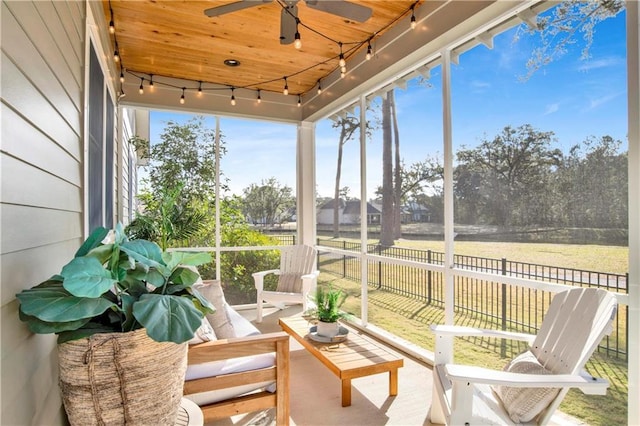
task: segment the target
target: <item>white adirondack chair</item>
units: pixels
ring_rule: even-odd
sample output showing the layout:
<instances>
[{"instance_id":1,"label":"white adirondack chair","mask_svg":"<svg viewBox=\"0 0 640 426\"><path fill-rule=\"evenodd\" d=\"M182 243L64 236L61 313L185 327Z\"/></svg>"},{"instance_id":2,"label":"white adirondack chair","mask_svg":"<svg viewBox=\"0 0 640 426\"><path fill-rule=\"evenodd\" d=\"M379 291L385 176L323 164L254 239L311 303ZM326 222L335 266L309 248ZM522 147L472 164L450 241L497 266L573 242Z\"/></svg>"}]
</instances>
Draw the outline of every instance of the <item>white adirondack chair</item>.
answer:
<instances>
[{"instance_id":1,"label":"white adirondack chair","mask_svg":"<svg viewBox=\"0 0 640 426\"><path fill-rule=\"evenodd\" d=\"M308 295L314 291L317 284L318 270L314 270L317 251L314 247L303 245L295 245L282 248L279 269L257 272L252 274L257 292L257 322L261 322L263 313L263 302L269 302L282 309L287 304L303 303L303 311L307 311ZM264 290L264 277L272 273L278 275L278 283L275 291Z\"/></svg>"},{"instance_id":2,"label":"white adirondack chair","mask_svg":"<svg viewBox=\"0 0 640 426\"><path fill-rule=\"evenodd\" d=\"M433 373L433 399L430 412L431 422L451 425L500 424L547 424L571 386L579 388L586 394L605 395L608 384L606 380L594 378L582 369L604 336L610 334L617 307L616 299L613 294L604 290L592 288L576 288L558 293L554 296L537 335L478 329L467 327L432 325L436 338L435 363ZM453 354L448 352L448 344L454 336L473 336L507 338L529 342L529 350L512 361L504 372L479 367L453 364Z\"/></svg>"}]
</instances>

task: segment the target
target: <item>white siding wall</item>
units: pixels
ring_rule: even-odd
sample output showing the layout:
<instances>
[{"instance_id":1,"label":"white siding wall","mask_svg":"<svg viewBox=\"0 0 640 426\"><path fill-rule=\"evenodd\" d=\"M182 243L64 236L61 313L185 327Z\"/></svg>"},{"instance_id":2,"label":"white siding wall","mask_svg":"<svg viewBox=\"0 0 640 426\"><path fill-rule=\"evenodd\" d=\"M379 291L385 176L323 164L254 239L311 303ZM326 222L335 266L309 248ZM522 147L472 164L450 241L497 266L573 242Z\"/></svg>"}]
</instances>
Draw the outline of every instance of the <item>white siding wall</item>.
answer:
<instances>
[{"instance_id":1,"label":"white siding wall","mask_svg":"<svg viewBox=\"0 0 640 426\"><path fill-rule=\"evenodd\" d=\"M0 203L1 225L0 273L2 340L2 392L0 425L62 424L63 416L57 381L57 363L54 336L32 335L18 319L16 293L40 282L59 270L73 255L83 238L83 101L85 18L85 2L47 2L3 1L1 13L2 40L1 77L1 194Z\"/></svg>"}]
</instances>

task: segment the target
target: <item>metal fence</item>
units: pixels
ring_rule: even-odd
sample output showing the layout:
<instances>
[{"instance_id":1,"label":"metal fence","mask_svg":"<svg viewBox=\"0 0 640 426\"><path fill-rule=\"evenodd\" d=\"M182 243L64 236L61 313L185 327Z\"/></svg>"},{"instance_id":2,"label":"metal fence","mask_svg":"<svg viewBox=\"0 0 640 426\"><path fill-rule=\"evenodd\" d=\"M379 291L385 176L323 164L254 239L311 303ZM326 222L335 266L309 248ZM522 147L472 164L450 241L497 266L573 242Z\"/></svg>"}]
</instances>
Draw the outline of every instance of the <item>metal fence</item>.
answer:
<instances>
[{"instance_id":1,"label":"metal fence","mask_svg":"<svg viewBox=\"0 0 640 426\"><path fill-rule=\"evenodd\" d=\"M455 308L456 312L477 317L503 329L536 334L553 295L549 292L478 279L457 276L454 281ZM603 288L614 292L627 293L627 275L583 270L499 259L460 255L454 255L454 265L459 268L575 286ZM371 259L368 263L368 285L376 289L380 289L424 301L428 305L444 308L444 274L410 266L391 264ZM359 282L361 275L360 259L353 256L324 252L320 252L318 260L320 271ZM626 306L620 305L612 334L604 339L597 351L626 360L628 349L628 312ZM435 251L383 246L371 244L366 248L368 253L393 258L440 265L444 265L444 253ZM318 245L359 253L361 243L354 242L318 240Z\"/></svg>"}]
</instances>

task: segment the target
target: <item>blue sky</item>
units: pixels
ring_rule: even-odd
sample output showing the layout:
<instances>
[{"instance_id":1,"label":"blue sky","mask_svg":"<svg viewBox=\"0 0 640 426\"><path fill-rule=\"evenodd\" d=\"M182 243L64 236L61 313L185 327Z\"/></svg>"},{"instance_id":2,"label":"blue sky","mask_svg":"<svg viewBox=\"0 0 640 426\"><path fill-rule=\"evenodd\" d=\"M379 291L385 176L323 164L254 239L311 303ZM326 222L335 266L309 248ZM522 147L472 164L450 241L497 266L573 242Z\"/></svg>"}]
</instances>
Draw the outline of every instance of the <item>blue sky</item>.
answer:
<instances>
[{"instance_id":1,"label":"blue sky","mask_svg":"<svg viewBox=\"0 0 640 426\"><path fill-rule=\"evenodd\" d=\"M515 127L528 123L540 131L554 131L559 147L566 153L571 146L593 136L609 135L622 141L625 151L627 143L625 14L621 13L616 17L602 22L597 25L589 59L580 59L583 43L580 35L567 54L536 72L531 78L523 82L520 77L526 74L526 63L539 39L522 36L514 43L515 28L495 37L493 50L480 45L462 54L452 70L452 105L454 149L477 146L483 138L492 138L508 125ZM295 158L296 126L221 117L221 128L225 136L228 152L222 160L222 170L229 179L232 192L239 194L252 183L274 177L282 184L295 188ZM396 89L402 158L408 166L429 156L442 156L442 117L441 70L439 66L432 69L428 87L413 79L406 90ZM317 190L320 196L332 196L335 176L338 133L327 119L318 123L316 132ZM370 197L381 182L381 135L376 131L367 146L367 191ZM350 141L345 148L345 163L341 185L351 187L351 196L359 196L359 146ZM190 116L184 114L151 112L151 142L155 144L167 120L185 122ZM206 121L213 128L216 122L209 116Z\"/></svg>"}]
</instances>

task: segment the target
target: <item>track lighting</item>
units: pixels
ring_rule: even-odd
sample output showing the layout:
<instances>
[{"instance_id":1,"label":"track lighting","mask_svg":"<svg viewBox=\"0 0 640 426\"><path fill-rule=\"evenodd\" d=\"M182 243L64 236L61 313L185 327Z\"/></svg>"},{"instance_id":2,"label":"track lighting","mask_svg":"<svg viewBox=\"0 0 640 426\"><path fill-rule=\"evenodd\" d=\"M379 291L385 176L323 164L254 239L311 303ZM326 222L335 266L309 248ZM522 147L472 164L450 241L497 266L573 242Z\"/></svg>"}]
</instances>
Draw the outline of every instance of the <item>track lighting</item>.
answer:
<instances>
[{"instance_id":1,"label":"track lighting","mask_svg":"<svg viewBox=\"0 0 640 426\"><path fill-rule=\"evenodd\" d=\"M141 78L141 80L139 88L139 94L143 94L144 93L144 89L143 86L144 78Z\"/></svg>"},{"instance_id":2,"label":"track lighting","mask_svg":"<svg viewBox=\"0 0 640 426\"><path fill-rule=\"evenodd\" d=\"M231 97L230 102L232 106L235 106L236 104L236 100L234 94L234 90L235 90L232 86L231 91Z\"/></svg>"},{"instance_id":3,"label":"track lighting","mask_svg":"<svg viewBox=\"0 0 640 426\"><path fill-rule=\"evenodd\" d=\"M287 77L284 77L284 86L283 93L285 96L289 94L289 90L287 82Z\"/></svg>"},{"instance_id":4,"label":"track lighting","mask_svg":"<svg viewBox=\"0 0 640 426\"><path fill-rule=\"evenodd\" d=\"M257 103L260 104L261 102L261 93L259 89L257 92Z\"/></svg>"},{"instance_id":5,"label":"track lighting","mask_svg":"<svg viewBox=\"0 0 640 426\"><path fill-rule=\"evenodd\" d=\"M185 102L185 97L184 93L186 88L184 86L182 89L182 94L180 100L180 104L184 104Z\"/></svg>"}]
</instances>

